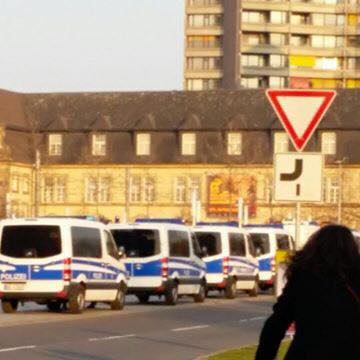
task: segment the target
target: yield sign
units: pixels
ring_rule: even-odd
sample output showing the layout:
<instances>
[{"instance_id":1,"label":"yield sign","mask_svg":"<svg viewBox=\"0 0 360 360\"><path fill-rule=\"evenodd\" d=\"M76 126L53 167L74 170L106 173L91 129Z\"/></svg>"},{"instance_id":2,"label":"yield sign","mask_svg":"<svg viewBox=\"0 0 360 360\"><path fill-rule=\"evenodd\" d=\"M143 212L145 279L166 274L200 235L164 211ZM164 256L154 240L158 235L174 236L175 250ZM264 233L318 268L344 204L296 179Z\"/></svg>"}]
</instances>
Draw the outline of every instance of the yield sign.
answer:
<instances>
[{"instance_id":1,"label":"yield sign","mask_svg":"<svg viewBox=\"0 0 360 360\"><path fill-rule=\"evenodd\" d=\"M302 151L308 141L333 101L336 95L336 91L322 90L274 90L268 89L266 93L269 100L281 122L291 139L297 151Z\"/></svg>"}]
</instances>

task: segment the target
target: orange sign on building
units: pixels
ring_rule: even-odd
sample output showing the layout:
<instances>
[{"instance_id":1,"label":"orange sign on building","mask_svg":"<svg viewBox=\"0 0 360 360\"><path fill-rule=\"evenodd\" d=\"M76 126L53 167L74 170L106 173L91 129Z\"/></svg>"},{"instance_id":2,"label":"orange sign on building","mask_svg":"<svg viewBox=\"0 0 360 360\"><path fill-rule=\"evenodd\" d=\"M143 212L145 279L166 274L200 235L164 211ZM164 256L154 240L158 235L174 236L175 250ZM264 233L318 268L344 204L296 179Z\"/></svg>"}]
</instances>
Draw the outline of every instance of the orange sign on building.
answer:
<instances>
[{"instance_id":1,"label":"orange sign on building","mask_svg":"<svg viewBox=\"0 0 360 360\"><path fill-rule=\"evenodd\" d=\"M217 217L221 216L228 217L237 217L238 207L237 208L238 199L241 198L244 200L244 204L248 206L249 217L256 217L256 180L253 176L235 175L218 174L213 176L208 176L208 194L207 215L210 217Z\"/></svg>"}]
</instances>

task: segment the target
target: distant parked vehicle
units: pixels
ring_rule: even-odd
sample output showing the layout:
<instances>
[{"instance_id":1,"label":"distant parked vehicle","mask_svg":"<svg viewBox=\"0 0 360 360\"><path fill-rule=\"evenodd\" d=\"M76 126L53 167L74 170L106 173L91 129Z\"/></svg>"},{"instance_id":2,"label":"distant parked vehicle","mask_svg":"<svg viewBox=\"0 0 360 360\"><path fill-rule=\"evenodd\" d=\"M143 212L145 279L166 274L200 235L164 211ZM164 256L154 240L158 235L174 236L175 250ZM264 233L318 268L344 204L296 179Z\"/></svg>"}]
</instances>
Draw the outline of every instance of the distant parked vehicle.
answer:
<instances>
[{"instance_id":1,"label":"distant parked vehicle","mask_svg":"<svg viewBox=\"0 0 360 360\"><path fill-rule=\"evenodd\" d=\"M284 230L282 225L272 225L266 224L264 225L252 225L246 226L247 231L249 232L252 244L259 263L259 287L264 290L271 288L274 286L276 272L275 263L276 250L293 251L295 248L294 240L288 232Z\"/></svg>"},{"instance_id":2,"label":"distant parked vehicle","mask_svg":"<svg viewBox=\"0 0 360 360\"><path fill-rule=\"evenodd\" d=\"M127 276L125 266L120 260L117 248L110 231L101 222L64 218L39 218L35 219L17 219L0 221L0 294L3 312L10 313L16 311L20 301L32 301L46 305L50 311L59 311L66 305L71 313L80 313L84 309L86 301L108 303L113 310L121 310L124 306L127 284Z\"/></svg>"},{"instance_id":3,"label":"distant parked vehicle","mask_svg":"<svg viewBox=\"0 0 360 360\"><path fill-rule=\"evenodd\" d=\"M136 295L140 303L147 303L151 295L164 296L166 304L175 305L180 295L188 295L193 296L196 302L203 302L206 296L206 272L205 264L201 259L200 249L196 240L192 238L189 229L178 221L156 219L152 220L144 220L129 224L114 223L108 226L120 250L124 251L126 267L130 275L128 287L128 293Z\"/></svg>"},{"instance_id":4,"label":"distant parked vehicle","mask_svg":"<svg viewBox=\"0 0 360 360\"><path fill-rule=\"evenodd\" d=\"M253 248L246 231L236 226L228 226L227 223L202 223L192 228L192 230L198 241L202 250L203 256L207 269L207 273L206 277L208 290L224 290L226 297L231 299L235 297L238 290L244 290L248 292L250 296L257 296L259 280L258 263Z\"/></svg>"}]
</instances>

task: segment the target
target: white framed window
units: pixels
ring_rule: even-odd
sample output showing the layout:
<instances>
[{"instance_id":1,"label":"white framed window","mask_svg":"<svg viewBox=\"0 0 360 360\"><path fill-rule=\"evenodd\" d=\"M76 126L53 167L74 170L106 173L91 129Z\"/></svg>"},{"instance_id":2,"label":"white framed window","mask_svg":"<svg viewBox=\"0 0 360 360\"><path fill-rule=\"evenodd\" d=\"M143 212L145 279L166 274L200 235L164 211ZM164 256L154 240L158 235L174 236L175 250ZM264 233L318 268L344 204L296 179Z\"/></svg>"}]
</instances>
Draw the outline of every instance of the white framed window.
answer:
<instances>
[{"instance_id":1,"label":"white framed window","mask_svg":"<svg viewBox=\"0 0 360 360\"><path fill-rule=\"evenodd\" d=\"M337 177L332 176L330 177L325 177L324 180L324 187L323 192L324 190L323 198L324 202L329 203L335 204L338 203L339 197L339 178Z\"/></svg>"},{"instance_id":2,"label":"white framed window","mask_svg":"<svg viewBox=\"0 0 360 360\"><path fill-rule=\"evenodd\" d=\"M186 177L180 176L182 177L177 177L175 178L174 195L175 203L185 203L186 201Z\"/></svg>"},{"instance_id":3,"label":"white framed window","mask_svg":"<svg viewBox=\"0 0 360 360\"><path fill-rule=\"evenodd\" d=\"M241 155L242 151L242 134L239 132L231 132L227 134L227 151L228 155Z\"/></svg>"},{"instance_id":4,"label":"white framed window","mask_svg":"<svg viewBox=\"0 0 360 360\"><path fill-rule=\"evenodd\" d=\"M111 181L110 177L100 177L98 180L98 189L99 187L98 196L98 201L102 203L106 203L110 201L110 189Z\"/></svg>"},{"instance_id":5,"label":"white framed window","mask_svg":"<svg viewBox=\"0 0 360 360\"><path fill-rule=\"evenodd\" d=\"M150 155L151 141L151 137L149 133L140 133L136 135L136 154L140 156L146 156Z\"/></svg>"},{"instance_id":6,"label":"white framed window","mask_svg":"<svg viewBox=\"0 0 360 360\"><path fill-rule=\"evenodd\" d=\"M141 202L141 176L139 175L132 175L130 178L130 202L135 203Z\"/></svg>"},{"instance_id":7,"label":"white framed window","mask_svg":"<svg viewBox=\"0 0 360 360\"><path fill-rule=\"evenodd\" d=\"M50 156L58 156L62 155L62 135L60 134L49 134L48 137L48 152Z\"/></svg>"},{"instance_id":8,"label":"white framed window","mask_svg":"<svg viewBox=\"0 0 360 360\"><path fill-rule=\"evenodd\" d=\"M155 181L153 177L147 176L143 178L143 184L144 182L143 189L143 196L144 202L149 203L151 203L155 201Z\"/></svg>"},{"instance_id":9,"label":"white framed window","mask_svg":"<svg viewBox=\"0 0 360 360\"><path fill-rule=\"evenodd\" d=\"M283 55L272 54L271 56L270 54L270 66L273 67L284 67L285 65L285 56Z\"/></svg>"},{"instance_id":10,"label":"white framed window","mask_svg":"<svg viewBox=\"0 0 360 360\"><path fill-rule=\"evenodd\" d=\"M93 176L90 176L86 178L86 184L85 199L87 203L96 203L97 201L98 185L97 178Z\"/></svg>"},{"instance_id":11,"label":"white framed window","mask_svg":"<svg viewBox=\"0 0 360 360\"><path fill-rule=\"evenodd\" d=\"M335 155L336 153L336 133L334 132L325 132L321 133L321 152L326 155Z\"/></svg>"},{"instance_id":12,"label":"white framed window","mask_svg":"<svg viewBox=\"0 0 360 360\"><path fill-rule=\"evenodd\" d=\"M285 87L285 77L271 76L269 78L269 87L272 88L281 88Z\"/></svg>"},{"instance_id":13,"label":"white framed window","mask_svg":"<svg viewBox=\"0 0 360 360\"><path fill-rule=\"evenodd\" d=\"M28 176L24 176L23 179L23 185L22 190L23 194L28 194L30 191L30 181Z\"/></svg>"},{"instance_id":14,"label":"white framed window","mask_svg":"<svg viewBox=\"0 0 360 360\"><path fill-rule=\"evenodd\" d=\"M190 203L192 196L192 195L195 191L196 197L199 201L200 198L201 192L201 178L202 177L193 175L188 177L188 192L187 190L188 196L188 200Z\"/></svg>"},{"instance_id":15,"label":"white framed window","mask_svg":"<svg viewBox=\"0 0 360 360\"><path fill-rule=\"evenodd\" d=\"M196 154L196 134L194 133L183 133L181 137L181 154L187 156Z\"/></svg>"},{"instance_id":16,"label":"white framed window","mask_svg":"<svg viewBox=\"0 0 360 360\"><path fill-rule=\"evenodd\" d=\"M259 88L260 86L260 79L257 77L241 77L241 86L245 88Z\"/></svg>"},{"instance_id":17,"label":"white framed window","mask_svg":"<svg viewBox=\"0 0 360 360\"><path fill-rule=\"evenodd\" d=\"M17 175L12 175L11 178L11 188L12 192L18 192L19 190L19 176Z\"/></svg>"},{"instance_id":18,"label":"white framed window","mask_svg":"<svg viewBox=\"0 0 360 360\"><path fill-rule=\"evenodd\" d=\"M245 54L241 56L242 67L243 66L254 66L263 67L264 65L264 56L256 55Z\"/></svg>"},{"instance_id":19,"label":"white framed window","mask_svg":"<svg viewBox=\"0 0 360 360\"><path fill-rule=\"evenodd\" d=\"M273 24L283 24L287 22L287 19L286 12L276 11L271 11L270 14L270 22Z\"/></svg>"},{"instance_id":20,"label":"white framed window","mask_svg":"<svg viewBox=\"0 0 360 360\"><path fill-rule=\"evenodd\" d=\"M273 45L285 45L286 41L286 36L285 34L277 33L271 33L270 36L270 44Z\"/></svg>"},{"instance_id":21,"label":"white framed window","mask_svg":"<svg viewBox=\"0 0 360 360\"><path fill-rule=\"evenodd\" d=\"M64 203L66 200L66 176L52 175L46 175L43 180L43 194L42 198L44 203Z\"/></svg>"},{"instance_id":22,"label":"white framed window","mask_svg":"<svg viewBox=\"0 0 360 360\"><path fill-rule=\"evenodd\" d=\"M92 155L97 156L105 156L106 154L106 135L104 134L93 134L92 137Z\"/></svg>"},{"instance_id":23,"label":"white framed window","mask_svg":"<svg viewBox=\"0 0 360 360\"><path fill-rule=\"evenodd\" d=\"M289 142L288 135L284 132L276 132L274 135L274 153L281 153L288 152L289 150Z\"/></svg>"},{"instance_id":24,"label":"white framed window","mask_svg":"<svg viewBox=\"0 0 360 360\"><path fill-rule=\"evenodd\" d=\"M264 17L263 13L255 11L243 11L242 14L242 22L247 23L259 23L263 22L264 18Z\"/></svg>"}]
</instances>

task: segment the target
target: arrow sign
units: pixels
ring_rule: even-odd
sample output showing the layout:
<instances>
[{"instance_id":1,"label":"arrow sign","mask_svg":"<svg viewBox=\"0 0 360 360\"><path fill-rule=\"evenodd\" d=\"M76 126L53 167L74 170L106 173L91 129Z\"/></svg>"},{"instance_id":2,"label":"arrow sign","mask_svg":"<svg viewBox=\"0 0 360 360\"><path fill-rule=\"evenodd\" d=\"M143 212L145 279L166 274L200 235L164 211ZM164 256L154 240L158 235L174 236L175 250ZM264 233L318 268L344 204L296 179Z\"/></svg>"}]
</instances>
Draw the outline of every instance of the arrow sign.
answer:
<instances>
[{"instance_id":1,"label":"arrow sign","mask_svg":"<svg viewBox=\"0 0 360 360\"><path fill-rule=\"evenodd\" d=\"M277 115L292 141L297 151L302 151L333 101L336 95L336 91L320 90L273 90L269 89L266 92L268 98Z\"/></svg>"}]
</instances>

